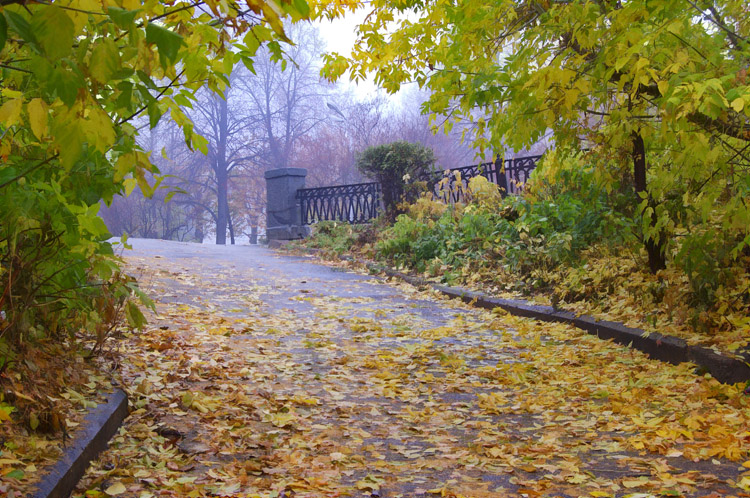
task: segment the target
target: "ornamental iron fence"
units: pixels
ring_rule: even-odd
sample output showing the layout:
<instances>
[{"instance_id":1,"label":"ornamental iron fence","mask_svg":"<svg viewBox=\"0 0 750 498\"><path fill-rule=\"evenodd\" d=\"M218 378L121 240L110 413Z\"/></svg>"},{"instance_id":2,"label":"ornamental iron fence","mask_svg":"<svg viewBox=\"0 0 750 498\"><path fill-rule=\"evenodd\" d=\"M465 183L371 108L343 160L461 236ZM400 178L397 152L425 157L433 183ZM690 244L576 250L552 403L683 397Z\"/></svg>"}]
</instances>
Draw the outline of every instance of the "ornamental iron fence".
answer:
<instances>
[{"instance_id":1,"label":"ornamental iron fence","mask_svg":"<svg viewBox=\"0 0 750 498\"><path fill-rule=\"evenodd\" d=\"M517 195L521 193L524 185L530 177L531 173L535 168L542 155L519 157L503 161L504 165L504 170L500 172L495 171L498 179L495 183L505 189L504 195L510 194Z\"/></svg>"},{"instance_id":2,"label":"ornamental iron fence","mask_svg":"<svg viewBox=\"0 0 750 498\"><path fill-rule=\"evenodd\" d=\"M464 200L469 181L475 176L484 176L489 181L499 186L503 196L510 194L517 195L521 193L524 186L542 155L535 155L495 161L451 169L440 172L431 172L422 176L421 180L426 181L428 185L432 184L432 193L439 199L447 203L454 203Z\"/></svg>"},{"instance_id":3,"label":"ornamental iron fence","mask_svg":"<svg viewBox=\"0 0 750 498\"><path fill-rule=\"evenodd\" d=\"M296 196L300 203L303 225L308 225L322 220L343 221L354 224L365 223L377 217L381 209L382 196L380 183L376 182L316 188L306 188L297 190Z\"/></svg>"},{"instance_id":4,"label":"ornamental iron fence","mask_svg":"<svg viewBox=\"0 0 750 498\"><path fill-rule=\"evenodd\" d=\"M303 225L309 225L322 220L344 221L355 224L365 223L378 216L382 209L382 196L381 185L377 182L315 188L306 188L297 190L296 198L300 203ZM542 155L534 155L484 163L428 173L418 179L432 186L433 196L447 203L456 203L464 199L470 178L483 176L500 187L502 195L519 195Z\"/></svg>"}]
</instances>

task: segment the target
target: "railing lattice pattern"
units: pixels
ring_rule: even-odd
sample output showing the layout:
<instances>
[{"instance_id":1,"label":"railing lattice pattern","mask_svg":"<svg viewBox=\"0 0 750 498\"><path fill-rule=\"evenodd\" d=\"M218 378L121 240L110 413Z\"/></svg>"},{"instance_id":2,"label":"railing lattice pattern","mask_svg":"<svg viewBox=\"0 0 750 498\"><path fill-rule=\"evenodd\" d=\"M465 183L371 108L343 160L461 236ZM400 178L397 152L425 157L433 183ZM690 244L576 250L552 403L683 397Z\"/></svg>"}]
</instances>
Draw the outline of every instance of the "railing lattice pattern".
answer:
<instances>
[{"instance_id":1,"label":"railing lattice pattern","mask_svg":"<svg viewBox=\"0 0 750 498\"><path fill-rule=\"evenodd\" d=\"M317 188L301 189L297 191L297 199L301 202L302 224L307 225L324 220L344 221L355 224L365 223L378 216L382 205L381 185L377 182ZM419 179L432 185L432 190L436 197L447 203L454 203L463 201L470 178L483 176L500 187L503 195L518 195L542 156L536 155L508 159L428 173Z\"/></svg>"},{"instance_id":2,"label":"railing lattice pattern","mask_svg":"<svg viewBox=\"0 0 750 498\"><path fill-rule=\"evenodd\" d=\"M343 221L355 224L365 223L374 218L379 214L381 202L381 188L378 182L326 187L301 189L297 191L297 199L301 202L302 224L308 225L318 221L327 220Z\"/></svg>"}]
</instances>

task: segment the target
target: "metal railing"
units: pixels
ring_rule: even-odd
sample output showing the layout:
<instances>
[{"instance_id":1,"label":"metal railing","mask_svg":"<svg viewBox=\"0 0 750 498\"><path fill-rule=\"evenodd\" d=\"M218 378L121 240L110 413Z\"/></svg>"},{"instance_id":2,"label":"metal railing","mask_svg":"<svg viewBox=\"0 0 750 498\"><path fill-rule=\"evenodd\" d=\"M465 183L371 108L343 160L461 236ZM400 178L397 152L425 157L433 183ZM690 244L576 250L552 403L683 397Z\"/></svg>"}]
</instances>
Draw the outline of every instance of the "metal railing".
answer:
<instances>
[{"instance_id":1,"label":"metal railing","mask_svg":"<svg viewBox=\"0 0 750 498\"><path fill-rule=\"evenodd\" d=\"M542 155L534 155L507 159L450 169L440 172L432 172L425 175L420 179L432 185L432 191L435 196L445 202L455 203L463 201L470 179L477 176L483 176L500 187L503 196L510 194L515 195L520 194L524 186Z\"/></svg>"},{"instance_id":2,"label":"metal railing","mask_svg":"<svg viewBox=\"0 0 750 498\"><path fill-rule=\"evenodd\" d=\"M519 194L523 190L523 186L530 177L531 173L535 168L542 155L535 155L509 159L504 161L504 170L498 173L498 179L496 182L500 187L505 189L504 195L510 194L515 195Z\"/></svg>"},{"instance_id":3,"label":"metal railing","mask_svg":"<svg viewBox=\"0 0 750 498\"><path fill-rule=\"evenodd\" d=\"M381 185L377 182L364 183L316 188L307 188L297 190L296 198L300 201L300 205L302 216L302 224L307 225L324 220L345 221L354 224L365 223L377 217L381 209Z\"/></svg>"},{"instance_id":4,"label":"metal railing","mask_svg":"<svg viewBox=\"0 0 750 498\"><path fill-rule=\"evenodd\" d=\"M421 180L426 182L431 191L435 197L447 203L455 203L463 200L470 179L477 176L483 176L493 183L498 183L497 179L495 163L491 162L455 168L442 171L436 171L430 172L422 176Z\"/></svg>"},{"instance_id":5,"label":"metal railing","mask_svg":"<svg viewBox=\"0 0 750 498\"><path fill-rule=\"evenodd\" d=\"M296 197L300 202L303 226L324 220L344 221L355 224L365 223L377 217L382 209L381 185L377 182L315 188L298 189ZM422 176L421 180L432 186L432 193L446 203L454 203L463 201L470 178L482 176L499 186L503 195L518 195L522 189L542 155L534 155L484 163L428 173Z\"/></svg>"}]
</instances>

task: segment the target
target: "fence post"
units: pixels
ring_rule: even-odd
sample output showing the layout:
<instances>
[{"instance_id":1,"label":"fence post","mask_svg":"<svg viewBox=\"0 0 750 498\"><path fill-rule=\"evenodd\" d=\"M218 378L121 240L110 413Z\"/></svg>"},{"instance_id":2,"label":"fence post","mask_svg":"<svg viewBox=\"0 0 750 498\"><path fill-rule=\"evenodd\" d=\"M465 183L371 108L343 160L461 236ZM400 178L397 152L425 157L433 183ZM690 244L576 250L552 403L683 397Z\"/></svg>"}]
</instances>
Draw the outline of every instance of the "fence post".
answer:
<instances>
[{"instance_id":1,"label":"fence post","mask_svg":"<svg viewBox=\"0 0 750 498\"><path fill-rule=\"evenodd\" d=\"M508 177L507 176L508 170L507 165L510 165L512 160L505 161L500 155L495 162L495 167L497 182L498 187L500 188L501 195L504 199L510 192L509 191Z\"/></svg>"},{"instance_id":2,"label":"fence post","mask_svg":"<svg viewBox=\"0 0 750 498\"><path fill-rule=\"evenodd\" d=\"M266 211L267 221L266 236L268 240L291 240L303 238L310 234L310 228L302 225L302 216L299 202L296 198L297 190L305 187L305 178L308 170L301 168L281 168L265 172L267 191L267 207Z\"/></svg>"}]
</instances>

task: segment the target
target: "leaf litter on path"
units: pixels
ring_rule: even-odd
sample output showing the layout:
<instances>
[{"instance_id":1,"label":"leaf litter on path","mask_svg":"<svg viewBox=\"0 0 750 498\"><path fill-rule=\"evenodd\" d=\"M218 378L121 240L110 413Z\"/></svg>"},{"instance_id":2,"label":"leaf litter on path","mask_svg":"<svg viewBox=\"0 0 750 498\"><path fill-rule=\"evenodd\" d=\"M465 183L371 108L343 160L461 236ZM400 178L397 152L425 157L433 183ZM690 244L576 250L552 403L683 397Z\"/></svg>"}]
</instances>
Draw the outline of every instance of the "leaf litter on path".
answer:
<instances>
[{"instance_id":1,"label":"leaf litter on path","mask_svg":"<svg viewBox=\"0 0 750 498\"><path fill-rule=\"evenodd\" d=\"M674 366L647 359L643 354L587 335L574 328L482 311L404 285L315 267L298 259L267 256L243 264L187 254L177 261L139 253L128 258L135 271L151 274L157 310L146 330L130 334L121 342L121 376L134 408L124 427L82 481L75 496L201 496L294 497L377 496L386 497L593 496L748 496L750 485L750 401L739 386L728 386L695 374L691 365Z\"/></svg>"}]
</instances>

